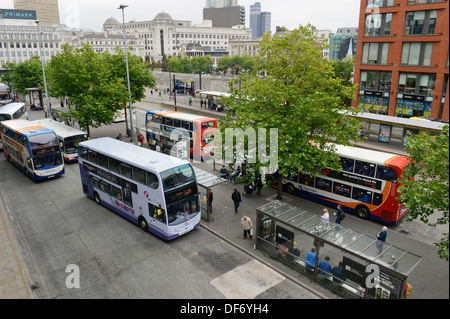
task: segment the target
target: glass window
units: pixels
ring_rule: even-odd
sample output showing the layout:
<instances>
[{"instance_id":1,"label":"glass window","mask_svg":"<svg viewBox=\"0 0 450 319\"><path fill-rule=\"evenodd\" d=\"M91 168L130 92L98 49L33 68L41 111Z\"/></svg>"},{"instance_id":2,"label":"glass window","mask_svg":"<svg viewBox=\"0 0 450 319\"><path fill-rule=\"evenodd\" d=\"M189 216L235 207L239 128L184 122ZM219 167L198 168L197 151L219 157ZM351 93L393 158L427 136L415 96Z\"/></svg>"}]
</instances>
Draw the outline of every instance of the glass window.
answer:
<instances>
[{"instance_id":1,"label":"glass window","mask_svg":"<svg viewBox=\"0 0 450 319\"><path fill-rule=\"evenodd\" d=\"M159 185L159 181L157 176L155 174L148 172L146 172L146 185L154 189L157 189Z\"/></svg>"},{"instance_id":2,"label":"glass window","mask_svg":"<svg viewBox=\"0 0 450 319\"><path fill-rule=\"evenodd\" d=\"M121 162L119 166L120 172L120 174L123 175L123 176L131 179L132 177L132 167L130 165L122 163Z\"/></svg>"},{"instance_id":3,"label":"glass window","mask_svg":"<svg viewBox=\"0 0 450 319\"><path fill-rule=\"evenodd\" d=\"M133 175L133 180L134 180L143 184L145 184L146 172L144 170L134 167L132 168L133 172L132 177Z\"/></svg>"},{"instance_id":4,"label":"glass window","mask_svg":"<svg viewBox=\"0 0 450 319\"><path fill-rule=\"evenodd\" d=\"M353 193L352 198L359 201L370 204L372 203L372 192L368 191L358 188L354 187L353 189Z\"/></svg>"},{"instance_id":5,"label":"glass window","mask_svg":"<svg viewBox=\"0 0 450 319\"><path fill-rule=\"evenodd\" d=\"M88 150L88 160L93 163L97 164L98 162L98 154L95 152L91 150Z\"/></svg>"},{"instance_id":6,"label":"glass window","mask_svg":"<svg viewBox=\"0 0 450 319\"><path fill-rule=\"evenodd\" d=\"M195 177L193 169L190 165L186 165L179 167L165 171L160 174L162 179L165 191L166 191L184 184L194 181Z\"/></svg>"},{"instance_id":7,"label":"glass window","mask_svg":"<svg viewBox=\"0 0 450 319\"><path fill-rule=\"evenodd\" d=\"M382 203L383 195L378 193L374 193L373 200L373 205L381 205Z\"/></svg>"},{"instance_id":8,"label":"glass window","mask_svg":"<svg viewBox=\"0 0 450 319\"><path fill-rule=\"evenodd\" d=\"M329 180L323 178L317 177L316 178L316 188L322 190L329 192L331 192L331 190L332 182Z\"/></svg>"},{"instance_id":9,"label":"glass window","mask_svg":"<svg viewBox=\"0 0 450 319\"><path fill-rule=\"evenodd\" d=\"M78 156L82 158L83 159L87 159L87 153L88 153L87 149L83 147L79 147L78 152Z\"/></svg>"},{"instance_id":10,"label":"glass window","mask_svg":"<svg viewBox=\"0 0 450 319\"><path fill-rule=\"evenodd\" d=\"M436 23L437 17L437 10L434 10L430 12L429 22L428 29L428 34L435 34Z\"/></svg>"},{"instance_id":11,"label":"glass window","mask_svg":"<svg viewBox=\"0 0 450 319\"><path fill-rule=\"evenodd\" d=\"M350 198L351 196L351 186L345 184L334 182L333 188L333 192L334 194Z\"/></svg>"},{"instance_id":12,"label":"glass window","mask_svg":"<svg viewBox=\"0 0 450 319\"><path fill-rule=\"evenodd\" d=\"M397 174L395 170L395 169L388 167L380 165L377 166L376 174L376 178L379 179L380 179L393 182L397 179Z\"/></svg>"},{"instance_id":13,"label":"glass window","mask_svg":"<svg viewBox=\"0 0 450 319\"><path fill-rule=\"evenodd\" d=\"M98 161L99 165L107 169L108 169L108 157L101 154L98 154Z\"/></svg>"},{"instance_id":14,"label":"glass window","mask_svg":"<svg viewBox=\"0 0 450 319\"><path fill-rule=\"evenodd\" d=\"M109 195L112 195L112 192L111 185L103 181L100 183L100 187L101 191L102 191Z\"/></svg>"},{"instance_id":15,"label":"glass window","mask_svg":"<svg viewBox=\"0 0 450 319\"><path fill-rule=\"evenodd\" d=\"M307 174L305 174L299 173L299 183L304 185L314 187L314 178Z\"/></svg>"},{"instance_id":16,"label":"glass window","mask_svg":"<svg viewBox=\"0 0 450 319\"><path fill-rule=\"evenodd\" d=\"M120 173L119 168L120 162L114 159L110 158L109 161L109 169L114 172L116 173Z\"/></svg>"},{"instance_id":17,"label":"glass window","mask_svg":"<svg viewBox=\"0 0 450 319\"><path fill-rule=\"evenodd\" d=\"M424 56L422 65L426 66L430 66L431 64L431 60L433 48L433 43L426 43L425 45Z\"/></svg>"},{"instance_id":18,"label":"glass window","mask_svg":"<svg viewBox=\"0 0 450 319\"><path fill-rule=\"evenodd\" d=\"M162 209L149 203L149 215L153 218L163 223L166 223L166 215L164 209Z\"/></svg>"},{"instance_id":19,"label":"glass window","mask_svg":"<svg viewBox=\"0 0 450 319\"><path fill-rule=\"evenodd\" d=\"M361 161L356 161L355 166L355 173L371 177L374 177L375 171L375 164L370 163Z\"/></svg>"},{"instance_id":20,"label":"glass window","mask_svg":"<svg viewBox=\"0 0 450 319\"><path fill-rule=\"evenodd\" d=\"M353 159L341 158L340 160L342 167L343 170L349 172L353 172L354 162L354 160Z\"/></svg>"},{"instance_id":21,"label":"glass window","mask_svg":"<svg viewBox=\"0 0 450 319\"><path fill-rule=\"evenodd\" d=\"M112 195L113 197L120 201L122 201L122 196L121 189L111 185L111 189Z\"/></svg>"}]
</instances>

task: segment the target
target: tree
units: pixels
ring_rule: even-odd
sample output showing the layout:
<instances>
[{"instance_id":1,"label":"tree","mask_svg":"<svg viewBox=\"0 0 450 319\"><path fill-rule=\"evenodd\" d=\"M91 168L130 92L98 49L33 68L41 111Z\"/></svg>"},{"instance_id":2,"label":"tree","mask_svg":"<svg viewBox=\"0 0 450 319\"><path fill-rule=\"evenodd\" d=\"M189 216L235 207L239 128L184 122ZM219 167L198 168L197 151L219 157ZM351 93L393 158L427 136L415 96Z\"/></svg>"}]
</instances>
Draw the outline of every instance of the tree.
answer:
<instances>
[{"instance_id":1,"label":"tree","mask_svg":"<svg viewBox=\"0 0 450 319\"><path fill-rule=\"evenodd\" d=\"M440 135L432 136L427 133L411 136L405 148L411 159L404 171L403 175L398 181L405 184L399 188L400 197L399 201L405 204L410 210L408 217L408 221L418 219L432 227L439 225L446 225L449 221L449 126L445 125ZM444 233L440 243L434 243L439 249L438 253L441 259L449 261L449 233ZM436 218L436 222L430 222L429 217L437 213L442 214L442 216Z\"/></svg>"},{"instance_id":2,"label":"tree","mask_svg":"<svg viewBox=\"0 0 450 319\"><path fill-rule=\"evenodd\" d=\"M81 127L86 127L90 133L89 127L98 127L104 124L108 124L112 122L115 112L114 107L127 100L127 91L126 82L121 78L114 77L106 55L92 51L92 48L86 44L81 48L76 49L66 44L62 48L61 52L53 56L49 64L49 70L48 74L50 91L53 96L66 96L73 102L76 107L68 112L68 116L77 119Z\"/></svg>"},{"instance_id":3,"label":"tree","mask_svg":"<svg viewBox=\"0 0 450 319\"><path fill-rule=\"evenodd\" d=\"M43 86L44 82L43 79L43 75L42 64L39 56L33 56L27 61L16 64L12 63L8 63L5 67L10 70L10 74L8 79L7 79L11 87L16 91L22 94L28 94L27 88L34 88L38 87L39 82Z\"/></svg>"},{"instance_id":4,"label":"tree","mask_svg":"<svg viewBox=\"0 0 450 319\"><path fill-rule=\"evenodd\" d=\"M297 174L298 170L305 170L316 176L323 168L330 167L337 170L341 169L339 159L335 152L335 146L329 142L333 140L338 144L349 145L360 128L359 122L345 115L343 111L352 113L356 112L344 104L344 97L351 97L355 92L355 88L343 86L340 80L335 78L331 63L322 58L322 45L318 45L313 26L308 25L292 31L283 37L278 36L271 39L268 34L263 35L258 58L256 65L261 68L241 75L229 83L231 96L225 101L229 111L220 125L223 139L226 145L226 129L242 130L253 129L265 129L268 133L271 128L278 129L278 150L277 157L279 194L277 198L282 199L282 176ZM255 162L246 164L257 172L268 163L262 161L259 153ZM258 146L258 151L268 154L272 151L270 143ZM257 72L267 72L267 77L260 77ZM247 137L244 142L248 146L250 141ZM238 146L237 140L233 148Z\"/></svg>"}]
</instances>

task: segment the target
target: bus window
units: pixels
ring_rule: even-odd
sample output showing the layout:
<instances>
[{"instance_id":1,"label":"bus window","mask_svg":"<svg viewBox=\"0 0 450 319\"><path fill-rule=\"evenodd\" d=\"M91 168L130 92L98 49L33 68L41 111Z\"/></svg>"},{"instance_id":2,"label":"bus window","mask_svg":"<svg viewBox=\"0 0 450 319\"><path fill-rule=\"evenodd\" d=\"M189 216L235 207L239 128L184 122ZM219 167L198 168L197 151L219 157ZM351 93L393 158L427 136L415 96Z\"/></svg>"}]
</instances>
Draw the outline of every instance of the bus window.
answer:
<instances>
[{"instance_id":1,"label":"bus window","mask_svg":"<svg viewBox=\"0 0 450 319\"><path fill-rule=\"evenodd\" d=\"M174 124L174 120L170 118L166 118L165 124L169 126L173 126Z\"/></svg>"},{"instance_id":2,"label":"bus window","mask_svg":"<svg viewBox=\"0 0 450 319\"><path fill-rule=\"evenodd\" d=\"M384 166L378 165L377 167L376 174L376 178L388 181L393 182L397 179L397 175L396 171L392 168Z\"/></svg>"},{"instance_id":3,"label":"bus window","mask_svg":"<svg viewBox=\"0 0 450 319\"><path fill-rule=\"evenodd\" d=\"M78 154L78 156L84 159L87 159L87 151L88 153L87 149L86 149L83 147L79 147Z\"/></svg>"},{"instance_id":4,"label":"bus window","mask_svg":"<svg viewBox=\"0 0 450 319\"><path fill-rule=\"evenodd\" d=\"M356 161L355 168L355 173L371 177L374 177L375 173L375 164L373 164L361 161Z\"/></svg>"},{"instance_id":5,"label":"bus window","mask_svg":"<svg viewBox=\"0 0 450 319\"><path fill-rule=\"evenodd\" d=\"M210 128L215 126L215 122L213 121L208 121L210 122L206 122L202 123L202 129L205 129Z\"/></svg>"},{"instance_id":6,"label":"bus window","mask_svg":"<svg viewBox=\"0 0 450 319\"><path fill-rule=\"evenodd\" d=\"M98 157L97 153L91 150L88 150L88 160L96 164L98 164Z\"/></svg>"},{"instance_id":7,"label":"bus window","mask_svg":"<svg viewBox=\"0 0 450 319\"><path fill-rule=\"evenodd\" d=\"M354 162L354 160L345 158L341 158L340 160L342 167L343 170L349 172L353 172Z\"/></svg>"},{"instance_id":8,"label":"bus window","mask_svg":"<svg viewBox=\"0 0 450 319\"><path fill-rule=\"evenodd\" d=\"M314 187L314 178L306 174L299 173L299 183L304 185Z\"/></svg>"},{"instance_id":9,"label":"bus window","mask_svg":"<svg viewBox=\"0 0 450 319\"><path fill-rule=\"evenodd\" d=\"M119 173L119 168L120 162L112 158L110 158L109 161L109 169L114 172L117 173Z\"/></svg>"},{"instance_id":10,"label":"bus window","mask_svg":"<svg viewBox=\"0 0 450 319\"><path fill-rule=\"evenodd\" d=\"M372 192L371 192L361 189L354 187L353 190L353 194L352 198L359 201L369 204L373 203L372 202Z\"/></svg>"},{"instance_id":11,"label":"bus window","mask_svg":"<svg viewBox=\"0 0 450 319\"><path fill-rule=\"evenodd\" d=\"M107 169L108 169L108 157L105 156L101 154L98 154L98 161L99 165Z\"/></svg>"},{"instance_id":12,"label":"bus window","mask_svg":"<svg viewBox=\"0 0 450 319\"><path fill-rule=\"evenodd\" d=\"M350 198L351 196L351 186L335 182L334 184L333 191L334 194Z\"/></svg>"},{"instance_id":13,"label":"bus window","mask_svg":"<svg viewBox=\"0 0 450 319\"><path fill-rule=\"evenodd\" d=\"M163 223L166 223L166 215L164 210L160 208L149 203L149 215L153 218Z\"/></svg>"},{"instance_id":14,"label":"bus window","mask_svg":"<svg viewBox=\"0 0 450 319\"><path fill-rule=\"evenodd\" d=\"M159 185L158 177L154 174L149 172L146 172L146 185L154 189L157 189Z\"/></svg>"},{"instance_id":15,"label":"bus window","mask_svg":"<svg viewBox=\"0 0 450 319\"><path fill-rule=\"evenodd\" d=\"M135 167L132 168L133 172L133 180L134 180L143 184L145 184L145 173L147 173L143 170Z\"/></svg>"},{"instance_id":16,"label":"bus window","mask_svg":"<svg viewBox=\"0 0 450 319\"><path fill-rule=\"evenodd\" d=\"M122 198L121 189L113 186L111 186L112 196L117 199L117 200L122 201Z\"/></svg>"},{"instance_id":17,"label":"bus window","mask_svg":"<svg viewBox=\"0 0 450 319\"><path fill-rule=\"evenodd\" d=\"M152 116L152 122L157 123L159 123L163 122L161 120L161 116L155 114L155 115Z\"/></svg>"},{"instance_id":18,"label":"bus window","mask_svg":"<svg viewBox=\"0 0 450 319\"><path fill-rule=\"evenodd\" d=\"M332 182L328 180L318 177L316 177L316 188L322 190L329 192L331 192L331 188Z\"/></svg>"},{"instance_id":19,"label":"bus window","mask_svg":"<svg viewBox=\"0 0 450 319\"><path fill-rule=\"evenodd\" d=\"M112 195L111 190L111 185L107 183L102 181L100 184L100 187L101 191L102 191L109 195Z\"/></svg>"},{"instance_id":20,"label":"bus window","mask_svg":"<svg viewBox=\"0 0 450 319\"><path fill-rule=\"evenodd\" d=\"M121 162L119 166L120 172L120 174L123 176L131 179L132 177L132 167L129 165L122 163Z\"/></svg>"},{"instance_id":21,"label":"bus window","mask_svg":"<svg viewBox=\"0 0 450 319\"><path fill-rule=\"evenodd\" d=\"M174 127L181 128L179 127L183 127L181 125L181 121L180 120L176 120L175 118L174 123Z\"/></svg>"},{"instance_id":22,"label":"bus window","mask_svg":"<svg viewBox=\"0 0 450 319\"><path fill-rule=\"evenodd\" d=\"M382 198L383 198L382 194L376 193L374 193L373 201L373 205L381 205L382 203Z\"/></svg>"}]
</instances>

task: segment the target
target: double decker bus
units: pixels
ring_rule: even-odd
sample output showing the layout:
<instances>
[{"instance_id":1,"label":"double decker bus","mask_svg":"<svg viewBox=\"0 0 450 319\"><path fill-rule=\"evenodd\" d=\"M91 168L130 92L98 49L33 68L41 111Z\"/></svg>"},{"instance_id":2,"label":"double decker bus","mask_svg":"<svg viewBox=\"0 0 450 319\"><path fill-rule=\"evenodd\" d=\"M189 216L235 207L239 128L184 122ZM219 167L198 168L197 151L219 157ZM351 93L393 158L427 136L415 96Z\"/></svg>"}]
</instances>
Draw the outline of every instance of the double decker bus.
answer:
<instances>
[{"instance_id":1,"label":"double decker bus","mask_svg":"<svg viewBox=\"0 0 450 319\"><path fill-rule=\"evenodd\" d=\"M79 143L88 139L88 137L86 133L75 128L56 121L52 119L42 119L33 121L35 124L43 126L54 131L59 139L64 161L67 163L77 162L78 158L78 147Z\"/></svg>"},{"instance_id":2,"label":"double decker bus","mask_svg":"<svg viewBox=\"0 0 450 319\"><path fill-rule=\"evenodd\" d=\"M402 175L405 167L409 161L407 157L388 153L353 147L336 145L337 152L341 160L342 170L338 172L327 168L314 177L306 172L300 172L295 176L286 177L283 181L283 190L290 194L296 195L328 205L333 206L340 204L345 211L352 213L363 219L370 219L387 224L396 225L410 211L404 205L398 202L399 195L398 190L400 184L395 181Z\"/></svg>"},{"instance_id":3,"label":"double decker bus","mask_svg":"<svg viewBox=\"0 0 450 319\"><path fill-rule=\"evenodd\" d=\"M87 196L125 218L140 226L143 230L148 231L166 240L171 240L193 230L200 225L201 215L199 195L195 173L189 162L114 139L110 138L99 138L79 143L79 162L83 191Z\"/></svg>"},{"instance_id":4,"label":"double decker bus","mask_svg":"<svg viewBox=\"0 0 450 319\"><path fill-rule=\"evenodd\" d=\"M5 157L28 176L35 181L51 178L64 174L65 170L59 141L54 131L27 120L20 119L5 121L0 123L1 138L3 144Z\"/></svg>"},{"instance_id":5,"label":"double decker bus","mask_svg":"<svg viewBox=\"0 0 450 319\"><path fill-rule=\"evenodd\" d=\"M217 119L198 115L173 111L161 110L147 112L146 117L146 130L147 140L153 150L157 144L162 145L165 152L169 152L182 137L189 141L190 156L197 160L207 159L211 155L212 147L210 144L216 133L218 128Z\"/></svg>"},{"instance_id":6,"label":"double decker bus","mask_svg":"<svg viewBox=\"0 0 450 319\"><path fill-rule=\"evenodd\" d=\"M11 103L12 99L11 99L9 87L8 85L4 83L0 83L0 105L4 105L10 103Z\"/></svg>"},{"instance_id":7,"label":"double decker bus","mask_svg":"<svg viewBox=\"0 0 450 319\"><path fill-rule=\"evenodd\" d=\"M26 107L24 103L10 103L0 107L0 122L8 120L17 119L28 119L28 113ZM4 149L0 140L0 150Z\"/></svg>"}]
</instances>

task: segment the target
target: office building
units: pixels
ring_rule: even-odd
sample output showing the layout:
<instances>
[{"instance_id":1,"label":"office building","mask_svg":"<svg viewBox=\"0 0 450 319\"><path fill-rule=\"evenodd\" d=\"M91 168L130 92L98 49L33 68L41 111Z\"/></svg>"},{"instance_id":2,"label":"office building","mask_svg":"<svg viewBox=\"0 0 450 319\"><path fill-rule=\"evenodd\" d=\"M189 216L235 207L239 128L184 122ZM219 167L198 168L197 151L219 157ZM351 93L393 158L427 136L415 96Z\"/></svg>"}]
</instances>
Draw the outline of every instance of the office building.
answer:
<instances>
[{"instance_id":1,"label":"office building","mask_svg":"<svg viewBox=\"0 0 450 319\"><path fill-rule=\"evenodd\" d=\"M245 7L241 6L231 6L227 7L205 8L203 10L203 20L208 20L212 21L212 27L220 27L231 28L235 26L240 26L245 27L246 20L246 16Z\"/></svg>"},{"instance_id":2,"label":"office building","mask_svg":"<svg viewBox=\"0 0 450 319\"><path fill-rule=\"evenodd\" d=\"M252 37L257 38L261 37L265 33L271 31L271 12L261 12L261 3L257 2L250 6L250 27L252 30Z\"/></svg>"},{"instance_id":3,"label":"office building","mask_svg":"<svg viewBox=\"0 0 450 319\"><path fill-rule=\"evenodd\" d=\"M362 0L361 4L354 80L358 87L358 100L352 101L352 106L364 111L392 116L408 117L420 117L449 120L448 86L449 66L449 1L427 0Z\"/></svg>"},{"instance_id":4,"label":"office building","mask_svg":"<svg viewBox=\"0 0 450 319\"><path fill-rule=\"evenodd\" d=\"M238 6L238 0L206 0L206 3L205 8L216 8L231 7Z\"/></svg>"},{"instance_id":5,"label":"office building","mask_svg":"<svg viewBox=\"0 0 450 319\"><path fill-rule=\"evenodd\" d=\"M60 25L60 18L59 11L58 0L32 0L34 1L26 0L14 0L14 9L23 10L35 10L37 13L37 17L41 25Z\"/></svg>"},{"instance_id":6,"label":"office building","mask_svg":"<svg viewBox=\"0 0 450 319\"><path fill-rule=\"evenodd\" d=\"M330 59L337 60L341 60L348 55L356 56L357 49L358 31L358 27L348 27L344 28L338 28L336 32L330 35ZM349 45L353 46L349 49Z\"/></svg>"}]
</instances>

